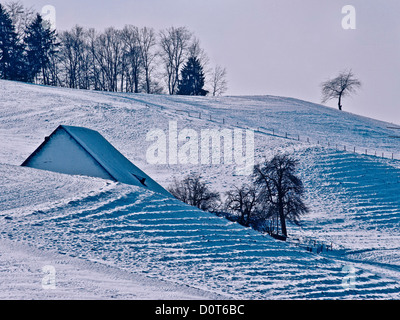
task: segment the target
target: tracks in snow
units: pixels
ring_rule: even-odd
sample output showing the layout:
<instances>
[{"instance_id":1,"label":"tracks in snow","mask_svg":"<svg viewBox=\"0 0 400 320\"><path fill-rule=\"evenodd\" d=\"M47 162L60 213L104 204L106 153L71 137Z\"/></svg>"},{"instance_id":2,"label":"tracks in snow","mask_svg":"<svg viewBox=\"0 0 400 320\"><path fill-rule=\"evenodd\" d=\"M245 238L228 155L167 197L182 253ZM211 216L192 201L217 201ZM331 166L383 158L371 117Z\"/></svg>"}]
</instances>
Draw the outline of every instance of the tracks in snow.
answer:
<instances>
[{"instance_id":1,"label":"tracks in snow","mask_svg":"<svg viewBox=\"0 0 400 320\"><path fill-rule=\"evenodd\" d=\"M362 297L373 298L398 297L399 287L396 282L379 277L372 273L360 269L357 273L358 285L356 289L349 290L342 287L342 281L346 274L342 271L343 263L302 251L220 218L185 205L174 199L170 199L126 185L118 184L113 188L84 198L71 201L61 206L17 218L12 222L15 228L10 230L9 221L0 224L3 235L33 244L41 249L54 251L88 260L100 261L131 272L139 271L156 278L167 279L179 283L185 283L197 288L222 294L234 298L257 299L279 299L358 298Z\"/></svg>"},{"instance_id":2,"label":"tracks in snow","mask_svg":"<svg viewBox=\"0 0 400 320\"><path fill-rule=\"evenodd\" d=\"M400 170L389 161L372 157L320 148L310 149L301 155L303 159L303 178L307 189L312 190L311 202L320 212L307 219L305 230L310 233L317 234L325 240L330 241L342 247L346 255L340 259L349 261L349 263L357 263L364 268L368 266L381 274L392 276L393 272L398 273L394 276L399 280L400 252L398 245L400 241ZM313 162L311 166L306 162Z\"/></svg>"}]
</instances>

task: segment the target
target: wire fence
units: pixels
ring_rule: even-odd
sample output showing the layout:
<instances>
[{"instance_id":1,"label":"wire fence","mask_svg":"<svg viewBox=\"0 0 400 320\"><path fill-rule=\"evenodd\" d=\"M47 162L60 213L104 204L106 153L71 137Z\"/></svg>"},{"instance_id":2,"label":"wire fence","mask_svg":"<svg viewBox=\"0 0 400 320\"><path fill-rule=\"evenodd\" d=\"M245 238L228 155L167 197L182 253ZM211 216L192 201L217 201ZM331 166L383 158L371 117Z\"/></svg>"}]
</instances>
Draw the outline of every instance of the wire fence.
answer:
<instances>
[{"instance_id":1,"label":"wire fence","mask_svg":"<svg viewBox=\"0 0 400 320\"><path fill-rule=\"evenodd\" d=\"M307 251L319 254L321 253L335 251L334 246L332 242L328 243L329 242L325 242L309 237L302 237L300 238L288 238L287 242L297 247L305 249Z\"/></svg>"},{"instance_id":2,"label":"wire fence","mask_svg":"<svg viewBox=\"0 0 400 320\"><path fill-rule=\"evenodd\" d=\"M356 147L338 143L332 143L328 141L314 140L307 137L285 131L281 132L273 128L268 128L261 126L254 128L238 121L230 121L222 117L216 117L209 113L205 113L185 110L174 110L179 114L187 115L187 117L205 120L225 125L233 126L237 128L252 130L256 133L261 134L268 135L280 138L306 143L312 145L318 145L329 148L333 150L363 155L392 160L400 160L400 155L386 151L381 151L377 149L373 150L366 148ZM331 242L329 243L309 237L294 238L290 237L287 241L293 245L307 251L319 254L340 249Z\"/></svg>"},{"instance_id":3,"label":"wire fence","mask_svg":"<svg viewBox=\"0 0 400 320\"><path fill-rule=\"evenodd\" d=\"M236 123L227 121L227 119L219 117L214 117L211 113L206 113L183 110L175 110L176 112L185 114L189 117L219 123L225 125L229 124L239 128L253 130L255 133L267 135L310 144L317 145L338 151L342 151L362 155L371 156L391 160L400 160L400 155L393 152L383 151L379 150L378 148L374 149L363 148L341 143L332 143L328 141L314 140L307 137L285 131L281 132L273 128L268 128L261 126L251 127L238 121Z\"/></svg>"}]
</instances>

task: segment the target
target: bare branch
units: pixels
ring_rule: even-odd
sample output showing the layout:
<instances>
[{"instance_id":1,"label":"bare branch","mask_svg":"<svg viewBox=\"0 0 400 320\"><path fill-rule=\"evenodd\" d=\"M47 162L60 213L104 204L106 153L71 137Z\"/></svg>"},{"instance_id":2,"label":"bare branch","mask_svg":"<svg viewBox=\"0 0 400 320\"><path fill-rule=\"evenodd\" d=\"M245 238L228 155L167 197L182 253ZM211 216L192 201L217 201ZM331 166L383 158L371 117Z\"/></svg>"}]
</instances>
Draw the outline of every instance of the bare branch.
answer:
<instances>
[{"instance_id":1,"label":"bare branch","mask_svg":"<svg viewBox=\"0 0 400 320\"><path fill-rule=\"evenodd\" d=\"M338 99L338 104L339 110L342 110L342 106L341 102L342 98L356 92L361 86L361 82L356 78L351 70L347 70L349 71L344 71L339 74L336 78L326 81L321 84L322 92L322 104L332 99Z\"/></svg>"}]
</instances>

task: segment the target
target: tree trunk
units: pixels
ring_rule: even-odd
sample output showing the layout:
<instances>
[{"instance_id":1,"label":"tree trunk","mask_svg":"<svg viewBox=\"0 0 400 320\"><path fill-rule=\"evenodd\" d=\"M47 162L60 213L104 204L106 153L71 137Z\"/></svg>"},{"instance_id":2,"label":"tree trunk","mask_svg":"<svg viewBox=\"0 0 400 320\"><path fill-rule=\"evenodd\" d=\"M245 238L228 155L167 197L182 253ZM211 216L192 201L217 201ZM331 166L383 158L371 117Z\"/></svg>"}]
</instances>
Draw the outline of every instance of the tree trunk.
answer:
<instances>
[{"instance_id":1,"label":"tree trunk","mask_svg":"<svg viewBox=\"0 0 400 320\"><path fill-rule=\"evenodd\" d=\"M149 70L146 66L145 70L146 82L146 88L147 94L150 94L151 93L150 84L150 77Z\"/></svg>"},{"instance_id":2,"label":"tree trunk","mask_svg":"<svg viewBox=\"0 0 400 320\"><path fill-rule=\"evenodd\" d=\"M282 234L286 237L287 237L287 233L286 224L284 213L284 207L282 201L279 201L278 207L279 211L279 215L281 224L281 228Z\"/></svg>"},{"instance_id":3,"label":"tree trunk","mask_svg":"<svg viewBox=\"0 0 400 320\"><path fill-rule=\"evenodd\" d=\"M134 83L134 93L139 93L139 85L138 78L139 77L135 76Z\"/></svg>"},{"instance_id":4,"label":"tree trunk","mask_svg":"<svg viewBox=\"0 0 400 320\"><path fill-rule=\"evenodd\" d=\"M341 101L342 95L339 95L338 107L341 112L342 110L342 106Z\"/></svg>"}]
</instances>

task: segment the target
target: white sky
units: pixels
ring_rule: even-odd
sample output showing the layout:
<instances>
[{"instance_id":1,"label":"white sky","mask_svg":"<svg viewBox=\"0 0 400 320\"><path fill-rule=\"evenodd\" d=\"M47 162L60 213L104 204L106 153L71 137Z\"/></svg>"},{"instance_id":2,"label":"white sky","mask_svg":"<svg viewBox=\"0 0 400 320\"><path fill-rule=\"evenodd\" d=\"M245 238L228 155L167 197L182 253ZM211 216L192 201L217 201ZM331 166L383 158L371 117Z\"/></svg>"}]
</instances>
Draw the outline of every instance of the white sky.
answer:
<instances>
[{"instance_id":1,"label":"white sky","mask_svg":"<svg viewBox=\"0 0 400 320\"><path fill-rule=\"evenodd\" d=\"M336 75L339 71L351 68L364 85L357 95L343 100L344 110L350 112L400 124L400 1L396 0L229 0L88 0L20 0L24 5L33 7L39 11L45 5L53 5L56 9L58 30L70 29L76 24L101 30L110 26L120 28L127 24L153 27L158 30L170 26L187 26L199 38L213 65L219 64L227 67L229 86L228 95L275 95L292 97L319 103L321 99L320 86L321 82ZM342 7L350 4L356 8L356 30L343 30L342 25ZM336 108L336 100L327 104Z\"/></svg>"}]
</instances>

